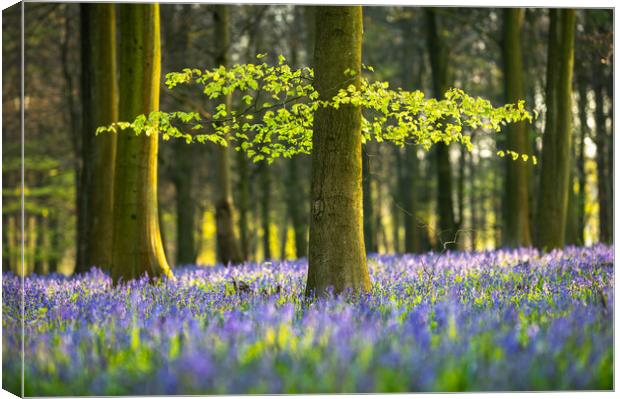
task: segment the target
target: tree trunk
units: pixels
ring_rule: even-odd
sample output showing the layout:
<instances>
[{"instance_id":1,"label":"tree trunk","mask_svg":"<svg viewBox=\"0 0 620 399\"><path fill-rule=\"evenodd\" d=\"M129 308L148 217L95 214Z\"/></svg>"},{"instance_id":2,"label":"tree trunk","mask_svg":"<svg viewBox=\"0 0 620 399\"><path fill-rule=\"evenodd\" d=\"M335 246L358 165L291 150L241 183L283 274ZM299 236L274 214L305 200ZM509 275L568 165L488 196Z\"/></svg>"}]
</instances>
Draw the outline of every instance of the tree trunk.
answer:
<instances>
[{"instance_id":1,"label":"tree trunk","mask_svg":"<svg viewBox=\"0 0 620 399\"><path fill-rule=\"evenodd\" d=\"M372 184L372 179L370 162L370 158L368 152L368 145L363 149L362 160L363 198L363 223L365 246L366 250L370 253L377 253L378 249L376 225L376 217L373 205Z\"/></svg>"},{"instance_id":2,"label":"tree trunk","mask_svg":"<svg viewBox=\"0 0 620 399\"><path fill-rule=\"evenodd\" d=\"M422 242L423 230L419 225L417 214L419 205L418 197L419 163L417 155L417 145L412 143L405 146L404 151L398 158L401 164L399 168L399 197L401 206L404 207L403 216L404 236L404 251L408 253L417 253L422 251ZM416 34L414 28L415 21L411 19L403 19L400 27L405 38L403 50L403 65L402 76L403 88L407 90L414 90L422 86L424 71L424 47L415 42Z\"/></svg>"},{"instance_id":3,"label":"tree trunk","mask_svg":"<svg viewBox=\"0 0 620 399\"><path fill-rule=\"evenodd\" d=\"M350 289L357 292L370 290L370 280L367 267L363 233L361 130L361 108L347 104L339 109L319 108L315 114L313 136L309 262L306 295L322 295L331 287L336 294ZM314 57L315 75L315 84L322 100L331 99L339 89L345 88L350 84L359 87L361 70L362 6L317 6L316 11L316 41ZM356 72L354 79L345 79L346 68Z\"/></svg>"},{"instance_id":4,"label":"tree trunk","mask_svg":"<svg viewBox=\"0 0 620 399\"><path fill-rule=\"evenodd\" d=\"M451 241L455 238L457 228L454 213L452 193L452 170L449 155L449 146L441 142L435 145L435 159L437 174L437 210L439 218L439 228L437 234L440 241L440 247L443 247L443 243ZM441 99L444 93L448 88L448 52L439 30L436 13L435 9L429 8L425 8L425 12L427 27L427 42L432 72L433 90L434 98ZM447 247L454 247L454 244Z\"/></svg>"},{"instance_id":5,"label":"tree trunk","mask_svg":"<svg viewBox=\"0 0 620 399\"><path fill-rule=\"evenodd\" d=\"M405 150L403 166L404 170L400 184L401 197L405 208L404 218L405 236L405 252L410 253L417 253L421 251L421 244L420 240L423 230L418 226L417 213L418 206L417 193L418 168L417 146L407 146Z\"/></svg>"},{"instance_id":6,"label":"tree trunk","mask_svg":"<svg viewBox=\"0 0 620 399\"><path fill-rule=\"evenodd\" d=\"M111 4L81 4L82 78L83 129L82 148L82 157L83 167L81 179L81 189L85 198L84 224L80 240L84 240L83 258L76 266L76 272L86 272L94 265L104 270L110 269L112 249L113 197L116 147L117 137L113 134L95 135L97 127L109 124L118 120L118 95L116 77L116 29L115 6Z\"/></svg>"},{"instance_id":7,"label":"tree trunk","mask_svg":"<svg viewBox=\"0 0 620 399\"><path fill-rule=\"evenodd\" d=\"M114 215L111 275L115 281L134 279L146 274L153 278L165 275L174 278L168 265L163 248L159 226L157 192L157 167L158 135L136 135L131 131L122 131L117 138L116 165L114 192ZM160 69L160 37L159 4L121 4L120 9L120 99L119 110L121 120L133 120L137 115L157 110L159 106Z\"/></svg>"},{"instance_id":8,"label":"tree trunk","mask_svg":"<svg viewBox=\"0 0 620 399\"><path fill-rule=\"evenodd\" d=\"M233 204L230 171L230 156L228 147L221 146L217 146L216 151L218 197L216 201L216 220L218 253L219 261L224 264L235 263L239 263L243 261L243 257L234 230L234 214L235 210ZM215 35L218 45L216 60L217 66L228 66L229 36L229 14L227 5L216 5L214 10L215 28ZM225 95L228 110L231 104L231 95Z\"/></svg>"},{"instance_id":9,"label":"tree trunk","mask_svg":"<svg viewBox=\"0 0 620 399\"><path fill-rule=\"evenodd\" d=\"M610 188L608 184L607 157L607 146L606 117L604 109L604 97L603 88L599 77L595 76L596 81L594 89L595 105L595 116L596 134L595 139L597 150L596 156L597 174L598 203L599 207L599 241L608 243L611 242L611 231L613 223L612 215L608 215L609 207L608 205ZM601 68L594 68L599 73L601 73Z\"/></svg>"},{"instance_id":10,"label":"tree trunk","mask_svg":"<svg viewBox=\"0 0 620 399\"><path fill-rule=\"evenodd\" d=\"M579 191L577 195L577 232L578 242L581 246L585 244L585 216L586 194L586 182L585 159L585 139L588 134L587 115L587 89L583 75L576 79L578 85L579 99L579 106L580 136L579 145L577 153L577 176L579 184Z\"/></svg>"},{"instance_id":11,"label":"tree trunk","mask_svg":"<svg viewBox=\"0 0 620 399\"><path fill-rule=\"evenodd\" d=\"M244 260L249 260L250 256L250 244L249 221L249 200L250 196L249 175L248 159L242 151L238 151L236 155L238 172L238 199L239 217L238 224L240 236L240 241L241 253Z\"/></svg>"},{"instance_id":12,"label":"tree trunk","mask_svg":"<svg viewBox=\"0 0 620 399\"><path fill-rule=\"evenodd\" d=\"M263 162L260 167L261 178L262 182L261 189L261 217L263 236L263 257L266 261L272 258L271 249L271 220L270 216L271 200L271 178L267 163Z\"/></svg>"},{"instance_id":13,"label":"tree trunk","mask_svg":"<svg viewBox=\"0 0 620 399\"><path fill-rule=\"evenodd\" d=\"M575 9L550 9L550 18L546 97L547 111L543 141L540 183L537 214L537 227L536 246L544 251L564 246L567 214L572 134L571 124L572 118L572 85L574 46Z\"/></svg>"},{"instance_id":14,"label":"tree trunk","mask_svg":"<svg viewBox=\"0 0 620 399\"><path fill-rule=\"evenodd\" d=\"M287 172L288 181L286 185L287 195L287 212L293 226L295 239L296 258L307 257L307 216L306 212L307 208L304 204L307 197L304 196L303 188L305 181L302 177L299 166L302 161L299 157L295 157L287 161ZM291 55L291 63L293 67L299 68L298 56L300 49L300 40L297 30L294 29L291 33L290 47ZM303 20L298 7L294 8L294 19L296 23L301 24ZM281 250L285 253L285 247Z\"/></svg>"},{"instance_id":15,"label":"tree trunk","mask_svg":"<svg viewBox=\"0 0 620 399\"><path fill-rule=\"evenodd\" d=\"M195 223L195 210L194 201L192 193L193 179L193 171L192 158L188 153L189 148L177 148L180 147L188 147L188 144L180 140L172 144L175 148L174 153L177 155L185 155L185 157L175 157L175 163L177 163L175 174L173 181L176 193L176 214L177 218L176 229L176 265L195 264L197 254L194 235Z\"/></svg>"},{"instance_id":16,"label":"tree trunk","mask_svg":"<svg viewBox=\"0 0 620 399\"><path fill-rule=\"evenodd\" d=\"M287 198L288 202L287 207L290 219L293 225L295 240L296 258L307 257L307 219L304 210L308 208L303 206L305 202L303 195L302 180L298 169L299 159L294 158L288 161L288 180L287 187L288 193Z\"/></svg>"},{"instance_id":17,"label":"tree trunk","mask_svg":"<svg viewBox=\"0 0 620 399\"><path fill-rule=\"evenodd\" d=\"M176 247L175 261L176 265L187 264L194 264L198 253L195 237L196 219L196 208L194 194L195 147L181 140L176 140L170 144L174 161L169 164L167 168L168 175L175 188L176 224ZM172 71L178 71L187 66L189 56L191 23L193 23L191 5L187 4L181 6L180 10L169 8L162 18L166 18L161 26L165 26L163 50L167 56L165 68ZM165 247L168 242L162 229L162 238Z\"/></svg>"},{"instance_id":18,"label":"tree trunk","mask_svg":"<svg viewBox=\"0 0 620 399\"><path fill-rule=\"evenodd\" d=\"M505 200L504 211L503 244L508 247L531 246L530 230L529 187L530 171L529 164L520 160L514 161L510 157L506 157ZM503 16L502 51L505 98L506 103L516 103L525 99L523 60L521 49L521 36L524 8L505 8ZM529 143L528 130L525 122L511 123L506 128L506 148L521 154L530 154L531 150Z\"/></svg>"}]
</instances>

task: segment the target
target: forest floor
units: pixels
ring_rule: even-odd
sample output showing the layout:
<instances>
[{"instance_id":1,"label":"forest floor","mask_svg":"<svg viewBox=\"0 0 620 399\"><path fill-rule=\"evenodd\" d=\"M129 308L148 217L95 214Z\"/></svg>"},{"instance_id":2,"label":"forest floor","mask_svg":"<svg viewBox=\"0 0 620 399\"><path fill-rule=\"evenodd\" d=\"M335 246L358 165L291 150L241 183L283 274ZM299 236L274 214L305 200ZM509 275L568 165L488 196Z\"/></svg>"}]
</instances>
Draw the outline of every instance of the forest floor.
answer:
<instances>
[{"instance_id":1,"label":"forest floor","mask_svg":"<svg viewBox=\"0 0 620 399\"><path fill-rule=\"evenodd\" d=\"M32 276L25 279L25 395L58 395L300 393L594 389L613 389L613 296L614 286L613 247L599 245L588 248L569 248L543 255L532 249L370 257L369 262L373 291L359 298L329 298L307 303L303 295L307 264L305 260L252 264L235 267L185 267L174 270L177 280L152 284L143 279L113 288L108 276L96 269L82 276ZM20 279L10 274L3 274L3 386L18 391L21 369L21 306Z\"/></svg>"}]
</instances>

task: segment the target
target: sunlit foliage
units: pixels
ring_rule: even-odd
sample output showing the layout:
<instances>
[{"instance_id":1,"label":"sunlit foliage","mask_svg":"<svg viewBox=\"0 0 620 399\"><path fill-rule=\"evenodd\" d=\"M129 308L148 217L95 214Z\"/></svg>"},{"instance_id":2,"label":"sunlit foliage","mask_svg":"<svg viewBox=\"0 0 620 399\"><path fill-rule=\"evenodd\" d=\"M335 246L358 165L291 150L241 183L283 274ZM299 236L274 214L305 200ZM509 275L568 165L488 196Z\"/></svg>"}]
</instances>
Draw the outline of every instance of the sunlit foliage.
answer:
<instances>
[{"instance_id":1,"label":"sunlit foliage","mask_svg":"<svg viewBox=\"0 0 620 399\"><path fill-rule=\"evenodd\" d=\"M266 160L270 162L279 157L290 157L299 153L310 153L312 146L312 129L314 112L320 107L332 107L336 109L346 105L360 106L363 110L362 129L364 140L386 141L401 145L415 143L427 149L436 142L457 142L471 149L470 132L477 129L499 132L504 124L522 120L532 121L532 115L525 109L523 101L495 108L489 101L479 97L471 97L462 90L453 88L447 91L442 99L427 98L423 92L390 88L388 82L370 80L367 75L373 72L372 66L365 66L360 86L352 84L334 93L325 93L322 100L313 86L314 71L307 67L292 69L280 55L278 65L258 64L237 64L229 68L222 66L208 70L188 69L166 74L166 85L170 90L180 86L198 87L209 101L218 104L218 98L228 95L237 96L241 106L233 107L221 102L212 113L195 110L166 112L160 111L138 116L133 122L123 121L98 129L99 133L107 131L115 132L121 129L131 129L137 134L162 134L162 139L180 138L190 142L213 142L225 146L232 142L237 150L244 150L253 161ZM355 76L355 72L348 70L343 73L344 84ZM518 154L524 160L528 159L528 154Z\"/></svg>"}]
</instances>

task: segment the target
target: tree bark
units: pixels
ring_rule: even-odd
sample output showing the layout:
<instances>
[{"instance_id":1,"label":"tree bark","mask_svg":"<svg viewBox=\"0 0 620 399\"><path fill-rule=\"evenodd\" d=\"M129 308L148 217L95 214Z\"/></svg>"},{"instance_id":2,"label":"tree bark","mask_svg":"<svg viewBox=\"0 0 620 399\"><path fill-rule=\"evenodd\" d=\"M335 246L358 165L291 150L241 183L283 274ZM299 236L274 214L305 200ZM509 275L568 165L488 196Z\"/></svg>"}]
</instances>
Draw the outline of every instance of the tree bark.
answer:
<instances>
[{"instance_id":1,"label":"tree bark","mask_svg":"<svg viewBox=\"0 0 620 399\"><path fill-rule=\"evenodd\" d=\"M435 145L435 159L437 174L437 210L439 218L439 229L437 232L441 247L444 242L452 241L455 237L457 228L455 219L452 192L452 170L449 155L449 146L441 142ZM432 73L433 91L435 98L441 99L444 93L448 88L448 52L444 42L443 42L437 20L436 11L431 8L425 8L425 12L427 28L427 42Z\"/></svg>"},{"instance_id":2,"label":"tree bark","mask_svg":"<svg viewBox=\"0 0 620 399\"><path fill-rule=\"evenodd\" d=\"M587 114L588 105L587 98L587 87L584 80L585 78L582 74L576 79L578 86L579 100L579 104L578 108L579 112L580 130L579 132L580 136L579 145L577 153L577 175L579 186L579 191L577 195L577 232L578 242L581 246L585 244L585 216L586 194L586 182L585 159L585 139L588 135Z\"/></svg>"},{"instance_id":3,"label":"tree bark","mask_svg":"<svg viewBox=\"0 0 620 399\"><path fill-rule=\"evenodd\" d=\"M175 263L178 265L195 263L198 252L195 238L196 220L196 204L194 196L195 154L195 149L193 145L188 145L184 140L176 140L170 144L174 160L167 168L169 177L175 188L176 226L176 256ZM190 47L190 34L192 22L192 13L191 4L181 5L180 11L172 7L163 15L165 28L164 32L164 54L168 55L165 68L172 71L178 71L187 66L190 55L188 51ZM167 242L166 237L162 230L162 238L165 246Z\"/></svg>"},{"instance_id":4,"label":"tree bark","mask_svg":"<svg viewBox=\"0 0 620 399\"><path fill-rule=\"evenodd\" d=\"M574 45L575 9L550 9L550 18L546 97L547 111L543 141L540 183L537 214L537 227L536 246L544 251L564 246L567 215L572 137L572 88Z\"/></svg>"},{"instance_id":5,"label":"tree bark","mask_svg":"<svg viewBox=\"0 0 620 399\"><path fill-rule=\"evenodd\" d=\"M134 279L146 274L153 278L163 276L174 278L168 265L163 248L160 231L157 200L157 167L158 135L136 135L131 131L122 131L117 138L116 165L114 192L114 214L112 260L111 273L114 281ZM120 99L119 110L121 120L133 120L137 115L157 110L159 106L160 68L161 57L160 50L159 4L121 4L120 9Z\"/></svg>"},{"instance_id":6,"label":"tree bark","mask_svg":"<svg viewBox=\"0 0 620 399\"><path fill-rule=\"evenodd\" d=\"M242 151L237 152L238 184L238 201L239 217L238 224L240 236L240 243L241 253L244 260L249 260L250 256L250 244L249 221L249 214L250 210L249 205L250 194L249 175L248 159Z\"/></svg>"},{"instance_id":7,"label":"tree bark","mask_svg":"<svg viewBox=\"0 0 620 399\"><path fill-rule=\"evenodd\" d=\"M350 289L357 292L370 290L370 280L367 267L363 235L361 129L361 109L350 104L339 109L321 108L316 111L314 123L313 137L309 261L306 295L323 295L331 287L336 294ZM331 99L339 89L345 88L350 84L360 86L362 38L362 6L317 6L316 11L316 42L314 56L315 84L322 100ZM347 79L344 73L347 68L357 73L353 79Z\"/></svg>"},{"instance_id":8,"label":"tree bark","mask_svg":"<svg viewBox=\"0 0 620 399\"><path fill-rule=\"evenodd\" d=\"M81 189L85 198L83 216L84 224L80 240L84 240L83 259L76 264L76 272L86 272L94 265L104 270L110 269L113 238L113 196L116 148L117 137L113 134L95 135L97 127L107 125L118 120L118 91L116 77L116 27L115 6L111 4L80 4L82 52L82 90L83 120L82 157L83 167L81 179Z\"/></svg>"},{"instance_id":9,"label":"tree bark","mask_svg":"<svg viewBox=\"0 0 620 399\"><path fill-rule=\"evenodd\" d=\"M261 217L263 236L263 258L267 260L272 258L271 249L271 219L270 215L271 201L271 178L267 163L263 162L260 167L261 181L262 181L261 190Z\"/></svg>"},{"instance_id":10,"label":"tree bark","mask_svg":"<svg viewBox=\"0 0 620 399\"><path fill-rule=\"evenodd\" d=\"M599 241L604 242L611 242L611 231L613 224L612 215L609 214L609 200L610 188L608 184L607 156L608 152L607 148L608 144L606 128L606 117L604 109L604 95L600 77L595 76L595 85L594 89L595 105L595 118L596 132L595 141L597 149L596 157L597 173L597 184L599 212ZM602 73L601 68L595 68L595 72Z\"/></svg>"},{"instance_id":11,"label":"tree bark","mask_svg":"<svg viewBox=\"0 0 620 399\"><path fill-rule=\"evenodd\" d=\"M508 247L531 246L530 230L529 183L530 175L529 164L520 160L515 161L508 157L504 160L506 165L504 217L503 236L503 244ZM506 8L503 12L502 51L505 99L506 103L516 103L525 99L524 74L521 46L521 36L524 8ZM511 123L506 128L506 148L521 154L530 154L531 150L529 143L528 130L525 122Z\"/></svg>"},{"instance_id":12,"label":"tree bark","mask_svg":"<svg viewBox=\"0 0 620 399\"><path fill-rule=\"evenodd\" d=\"M288 202L287 207L290 219L293 225L295 240L296 258L307 257L307 218L306 214L303 210L308 208L303 206L305 202L303 196L302 179L299 172L298 167L300 160L294 158L289 161L287 190L289 191L287 196Z\"/></svg>"},{"instance_id":13,"label":"tree bark","mask_svg":"<svg viewBox=\"0 0 620 399\"><path fill-rule=\"evenodd\" d=\"M216 202L216 222L218 253L219 261L224 264L235 263L243 262L243 258L234 229L234 215L235 211L232 198L232 193L230 171L230 156L228 147L221 146L217 146L216 151L218 196ZM214 9L215 29L215 38L218 44L216 63L219 66L228 66L228 54L230 42L229 27L229 14L227 5L216 5ZM231 95L226 95L225 100L229 109L232 100Z\"/></svg>"},{"instance_id":14,"label":"tree bark","mask_svg":"<svg viewBox=\"0 0 620 399\"><path fill-rule=\"evenodd\" d=\"M376 217L373 204L372 185L372 179L370 162L370 158L368 152L368 148L366 145L362 155L363 203L363 222L365 246L366 250L371 253L377 253L378 251L377 233L376 226Z\"/></svg>"}]
</instances>

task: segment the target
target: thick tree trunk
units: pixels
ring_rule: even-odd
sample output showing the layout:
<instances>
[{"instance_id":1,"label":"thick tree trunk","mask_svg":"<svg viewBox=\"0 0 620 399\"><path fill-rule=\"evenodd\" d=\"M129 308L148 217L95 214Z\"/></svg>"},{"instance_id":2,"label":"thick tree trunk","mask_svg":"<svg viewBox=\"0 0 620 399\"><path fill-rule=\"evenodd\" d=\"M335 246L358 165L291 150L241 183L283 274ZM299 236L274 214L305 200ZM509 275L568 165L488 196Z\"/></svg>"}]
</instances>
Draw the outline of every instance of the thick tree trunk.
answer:
<instances>
[{"instance_id":1,"label":"thick tree trunk","mask_svg":"<svg viewBox=\"0 0 620 399\"><path fill-rule=\"evenodd\" d=\"M363 233L361 130L361 109L350 104L339 109L321 108L315 114L313 138L309 262L306 295L323 295L331 286L336 294L350 289L357 292L370 290L370 280L367 267ZM315 68L315 84L322 100L331 99L338 90L352 84L359 87L361 70L362 6L318 6L316 10L316 40L314 64ZM356 72L356 78L347 79L344 73L347 68Z\"/></svg>"},{"instance_id":2,"label":"thick tree trunk","mask_svg":"<svg viewBox=\"0 0 620 399\"><path fill-rule=\"evenodd\" d=\"M435 159L437 175L437 210L439 218L439 228L437 232L440 246L445 242L453 241L455 237L457 228L454 214L454 210L452 194L452 170L449 155L449 147L443 143L437 143L435 146ZM447 58L448 52L439 30L436 13L434 9L426 7L425 12L427 28L427 42L432 72L433 92L435 98L441 99L444 93L448 88L448 62ZM447 247L452 247L455 245L451 245Z\"/></svg>"},{"instance_id":3,"label":"thick tree trunk","mask_svg":"<svg viewBox=\"0 0 620 399\"><path fill-rule=\"evenodd\" d=\"M131 131L122 131L117 138L116 167L114 191L114 219L111 275L115 281L134 279L146 274L153 278L165 275L174 279L167 262L161 238L158 214L157 187L157 167L158 135L136 135ZM159 4L121 4L120 9L120 99L119 110L121 120L132 120L138 115L159 109L160 65L160 37Z\"/></svg>"},{"instance_id":4,"label":"thick tree trunk","mask_svg":"<svg viewBox=\"0 0 620 399\"><path fill-rule=\"evenodd\" d=\"M574 46L575 9L550 9L550 19L546 98L547 110L543 143L540 183L537 214L537 227L536 246L544 251L564 246L567 215L572 133L572 85Z\"/></svg>"},{"instance_id":5,"label":"thick tree trunk","mask_svg":"<svg viewBox=\"0 0 620 399\"><path fill-rule=\"evenodd\" d=\"M116 77L116 29L115 6L111 4L81 4L82 78L83 129L82 148L83 169L81 179L81 190L83 191L85 211L83 212L84 224L80 240L84 240L83 257L76 267L76 272L85 272L93 265L105 270L110 269L112 252L113 198L116 147L117 137L113 134L95 135L97 127L109 124L118 120L118 93Z\"/></svg>"},{"instance_id":6,"label":"thick tree trunk","mask_svg":"<svg viewBox=\"0 0 620 399\"><path fill-rule=\"evenodd\" d=\"M234 230L234 215L235 211L232 198L232 193L230 171L230 156L228 147L218 146L216 150L218 196L216 202L216 220L218 253L219 261L224 264L235 263L239 263L243 261L243 257ZM228 55L230 39L229 36L229 14L227 5L216 5L214 13L216 35L215 35L218 45L216 60L218 66L228 66ZM230 95L226 95L227 108L230 108L231 100Z\"/></svg>"},{"instance_id":7,"label":"thick tree trunk","mask_svg":"<svg viewBox=\"0 0 620 399\"><path fill-rule=\"evenodd\" d=\"M503 244L508 247L531 246L530 230L529 187L530 171L529 164L520 160L514 161L508 156L505 161L506 165L504 218L503 235ZM506 103L515 103L525 99L524 74L521 47L521 34L524 9L520 8L508 8L503 11L503 22L502 51L505 98ZM521 154L530 154L528 131L525 122L511 123L506 128L506 148Z\"/></svg>"}]
</instances>

